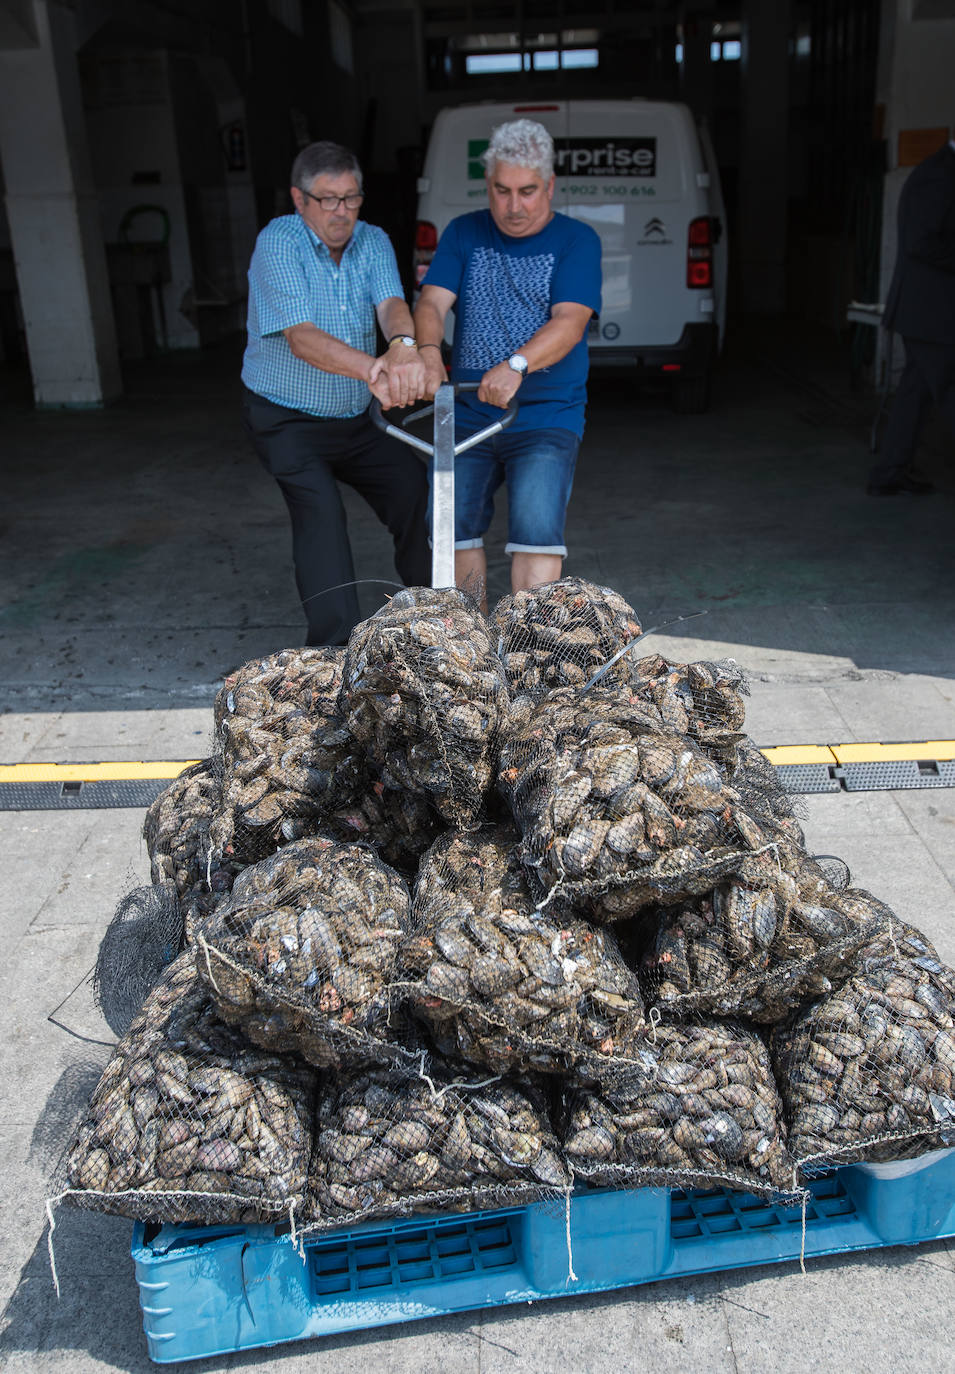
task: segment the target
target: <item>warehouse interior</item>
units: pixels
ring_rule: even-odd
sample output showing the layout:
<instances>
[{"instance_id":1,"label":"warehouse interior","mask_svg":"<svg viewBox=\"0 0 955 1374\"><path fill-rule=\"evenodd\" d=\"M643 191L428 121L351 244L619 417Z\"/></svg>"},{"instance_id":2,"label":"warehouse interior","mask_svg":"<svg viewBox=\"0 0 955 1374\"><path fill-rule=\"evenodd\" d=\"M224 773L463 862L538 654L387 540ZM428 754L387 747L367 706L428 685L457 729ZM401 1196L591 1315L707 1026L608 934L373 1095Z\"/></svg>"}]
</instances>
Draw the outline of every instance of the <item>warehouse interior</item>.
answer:
<instances>
[{"instance_id":1,"label":"warehouse interior","mask_svg":"<svg viewBox=\"0 0 955 1374\"><path fill-rule=\"evenodd\" d=\"M391 233L402 270L410 272L416 183L430 127L439 108L464 102L638 96L684 100L709 128L720 165L730 242L730 310L737 315L791 315L840 335L860 384L878 381L882 359L876 330L846 320L848 302L882 300L894 250L894 205L907 168L945 140L952 122L950 73L955 34L952 0L682 0L506 1L424 0L131 0L0 0L0 359L7 371L28 368L37 406L106 405L123 392L123 362L177 349L200 349L243 330L246 269L256 233L273 215L288 211L288 168L300 146L324 136L355 147L365 170L368 195L363 215Z\"/></svg>"}]
</instances>

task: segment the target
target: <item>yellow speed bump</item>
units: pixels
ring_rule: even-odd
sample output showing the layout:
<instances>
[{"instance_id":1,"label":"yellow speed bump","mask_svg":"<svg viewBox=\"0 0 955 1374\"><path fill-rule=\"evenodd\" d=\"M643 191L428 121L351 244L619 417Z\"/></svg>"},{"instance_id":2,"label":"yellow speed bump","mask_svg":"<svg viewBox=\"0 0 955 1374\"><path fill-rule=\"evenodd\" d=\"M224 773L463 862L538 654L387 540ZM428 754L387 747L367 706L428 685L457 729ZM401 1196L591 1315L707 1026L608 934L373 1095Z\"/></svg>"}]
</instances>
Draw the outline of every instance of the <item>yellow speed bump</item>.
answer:
<instances>
[{"instance_id":1,"label":"yellow speed bump","mask_svg":"<svg viewBox=\"0 0 955 1374\"><path fill-rule=\"evenodd\" d=\"M947 761L955 759L955 740L936 741L885 743L874 742L832 745L830 750L839 764L855 763L907 761Z\"/></svg>"},{"instance_id":2,"label":"yellow speed bump","mask_svg":"<svg viewBox=\"0 0 955 1374\"><path fill-rule=\"evenodd\" d=\"M198 760L149 762L133 761L68 764L45 763L0 765L0 783L15 783L123 781L150 779L173 779Z\"/></svg>"},{"instance_id":3,"label":"yellow speed bump","mask_svg":"<svg viewBox=\"0 0 955 1374\"><path fill-rule=\"evenodd\" d=\"M836 758L830 746L806 745L792 745L766 748L760 751L770 762L777 766L818 764L829 765L836 762Z\"/></svg>"}]
</instances>

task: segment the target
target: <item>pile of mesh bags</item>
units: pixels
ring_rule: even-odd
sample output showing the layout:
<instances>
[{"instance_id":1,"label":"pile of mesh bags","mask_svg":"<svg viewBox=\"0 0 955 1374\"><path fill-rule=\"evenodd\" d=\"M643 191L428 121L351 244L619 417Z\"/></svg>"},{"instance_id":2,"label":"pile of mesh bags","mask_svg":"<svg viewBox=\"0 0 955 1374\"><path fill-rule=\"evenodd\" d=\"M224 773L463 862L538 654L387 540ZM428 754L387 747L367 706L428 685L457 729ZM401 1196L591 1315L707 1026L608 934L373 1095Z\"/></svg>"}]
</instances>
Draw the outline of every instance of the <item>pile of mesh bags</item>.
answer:
<instances>
[{"instance_id":1,"label":"pile of mesh bags","mask_svg":"<svg viewBox=\"0 0 955 1374\"><path fill-rule=\"evenodd\" d=\"M152 1220L244 1221L281 1215L314 1230L430 1210L477 1210L591 1186L728 1186L791 1202L815 1171L848 1162L896 1160L955 1144L955 978L926 938L849 880L845 868L810 856L789 796L745 729L746 681L733 662L677 663L642 650L639 617L616 591L570 578L503 599L487 619L461 590L407 589L358 626L345 650L289 650L249 663L225 681L214 706L214 753L169 786L145 818L152 884L122 901L101 950L100 1000L121 1040L64 1158L61 1188L74 1202Z\"/></svg>"}]
</instances>

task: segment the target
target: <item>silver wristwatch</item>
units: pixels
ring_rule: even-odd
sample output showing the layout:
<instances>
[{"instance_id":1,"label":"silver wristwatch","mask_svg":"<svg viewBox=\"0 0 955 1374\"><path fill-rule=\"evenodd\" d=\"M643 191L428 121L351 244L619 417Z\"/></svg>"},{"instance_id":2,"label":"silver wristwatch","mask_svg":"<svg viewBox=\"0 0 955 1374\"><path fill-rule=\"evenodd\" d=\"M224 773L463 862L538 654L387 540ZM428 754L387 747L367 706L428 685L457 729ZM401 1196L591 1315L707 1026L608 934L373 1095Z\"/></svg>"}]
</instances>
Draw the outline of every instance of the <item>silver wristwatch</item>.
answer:
<instances>
[{"instance_id":1,"label":"silver wristwatch","mask_svg":"<svg viewBox=\"0 0 955 1374\"><path fill-rule=\"evenodd\" d=\"M525 356L519 353L514 353L507 358L507 365L514 371L518 373L523 377L527 373L528 367L528 361Z\"/></svg>"}]
</instances>

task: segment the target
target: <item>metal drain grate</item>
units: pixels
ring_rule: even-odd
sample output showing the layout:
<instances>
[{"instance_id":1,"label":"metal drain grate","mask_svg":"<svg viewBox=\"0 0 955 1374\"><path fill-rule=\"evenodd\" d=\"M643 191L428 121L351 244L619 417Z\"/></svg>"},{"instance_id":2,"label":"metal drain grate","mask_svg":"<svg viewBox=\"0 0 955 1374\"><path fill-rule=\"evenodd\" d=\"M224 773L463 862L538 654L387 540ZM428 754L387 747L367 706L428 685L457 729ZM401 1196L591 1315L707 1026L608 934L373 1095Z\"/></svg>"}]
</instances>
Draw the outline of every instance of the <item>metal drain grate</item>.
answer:
<instances>
[{"instance_id":1,"label":"metal drain grate","mask_svg":"<svg viewBox=\"0 0 955 1374\"><path fill-rule=\"evenodd\" d=\"M81 782L47 782L31 783L5 782L0 785L0 811L120 808L147 808L168 785L169 780L148 779Z\"/></svg>"},{"instance_id":2,"label":"metal drain grate","mask_svg":"<svg viewBox=\"0 0 955 1374\"><path fill-rule=\"evenodd\" d=\"M785 791L796 793L827 793L838 792L842 790L841 784L838 778L833 776L834 765L820 764L781 764L775 766L776 772Z\"/></svg>"},{"instance_id":3,"label":"metal drain grate","mask_svg":"<svg viewBox=\"0 0 955 1374\"><path fill-rule=\"evenodd\" d=\"M373 1289L396 1289L425 1283L473 1277L487 1271L504 1270L517 1264L517 1250L510 1217L444 1225L439 1223L389 1234L324 1242L308 1248L315 1293L321 1296L352 1293Z\"/></svg>"},{"instance_id":4,"label":"metal drain grate","mask_svg":"<svg viewBox=\"0 0 955 1374\"><path fill-rule=\"evenodd\" d=\"M689 1241L742 1232L778 1230L788 1232L802 1227L802 1206L785 1207L768 1202L750 1194L722 1190L674 1190L671 1196L671 1234L674 1240ZM824 1224L836 1219L853 1218L857 1209L834 1173L810 1182L810 1198L807 1204L806 1225Z\"/></svg>"},{"instance_id":5,"label":"metal drain grate","mask_svg":"<svg viewBox=\"0 0 955 1374\"><path fill-rule=\"evenodd\" d=\"M837 775L842 778L846 791L895 790L955 787L955 761L931 761L897 760L893 761L846 763L837 768Z\"/></svg>"}]
</instances>

